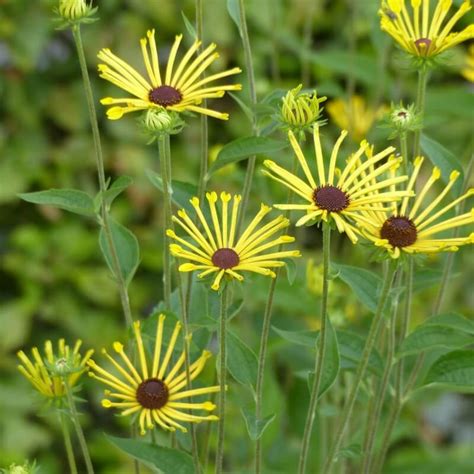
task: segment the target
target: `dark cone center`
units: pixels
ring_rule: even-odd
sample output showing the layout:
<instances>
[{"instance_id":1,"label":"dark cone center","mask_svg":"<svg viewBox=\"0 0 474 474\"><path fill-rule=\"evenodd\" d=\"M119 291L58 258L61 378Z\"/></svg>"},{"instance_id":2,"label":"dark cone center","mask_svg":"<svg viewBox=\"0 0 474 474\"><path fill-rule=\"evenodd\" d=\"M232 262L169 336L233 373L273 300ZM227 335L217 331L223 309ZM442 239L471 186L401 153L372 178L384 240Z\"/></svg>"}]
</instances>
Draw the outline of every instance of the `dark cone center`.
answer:
<instances>
[{"instance_id":1,"label":"dark cone center","mask_svg":"<svg viewBox=\"0 0 474 474\"><path fill-rule=\"evenodd\" d=\"M240 261L239 255L231 248L220 248L213 254L212 259L212 263L216 266L221 269L229 269L234 267L238 265Z\"/></svg>"},{"instance_id":2,"label":"dark cone center","mask_svg":"<svg viewBox=\"0 0 474 474\"><path fill-rule=\"evenodd\" d=\"M170 106L178 104L182 100L182 96L181 92L173 87L165 85L163 85L153 89L149 93L149 100L154 103L163 107Z\"/></svg>"},{"instance_id":3,"label":"dark cone center","mask_svg":"<svg viewBox=\"0 0 474 474\"><path fill-rule=\"evenodd\" d=\"M139 386L136 391L136 396L137 400L143 408L152 409L160 409L167 404L169 396L168 389L164 382L155 378L144 380Z\"/></svg>"},{"instance_id":4,"label":"dark cone center","mask_svg":"<svg viewBox=\"0 0 474 474\"><path fill-rule=\"evenodd\" d=\"M381 238L386 239L394 247L406 247L415 243L417 239L417 230L415 225L409 218L401 216L392 216L384 222L380 232Z\"/></svg>"},{"instance_id":5,"label":"dark cone center","mask_svg":"<svg viewBox=\"0 0 474 474\"><path fill-rule=\"evenodd\" d=\"M415 41L415 46L417 47L418 51L422 53L426 53L429 49L431 45L432 42L433 41L428 38L420 38Z\"/></svg>"},{"instance_id":6,"label":"dark cone center","mask_svg":"<svg viewBox=\"0 0 474 474\"><path fill-rule=\"evenodd\" d=\"M320 209L325 210L331 212L339 212L345 209L349 204L349 199L347 195L341 190L337 187L330 185L327 185L316 188L313 194L313 201Z\"/></svg>"}]
</instances>

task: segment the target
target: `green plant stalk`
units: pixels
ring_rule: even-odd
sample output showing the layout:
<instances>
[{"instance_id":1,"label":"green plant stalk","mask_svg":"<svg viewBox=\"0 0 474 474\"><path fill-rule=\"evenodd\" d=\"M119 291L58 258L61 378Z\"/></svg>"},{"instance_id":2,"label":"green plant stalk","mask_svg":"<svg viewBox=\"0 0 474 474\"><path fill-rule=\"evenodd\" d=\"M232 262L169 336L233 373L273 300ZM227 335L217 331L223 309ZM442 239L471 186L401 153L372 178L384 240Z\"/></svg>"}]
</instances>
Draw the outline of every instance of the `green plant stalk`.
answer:
<instances>
[{"instance_id":1,"label":"green plant stalk","mask_svg":"<svg viewBox=\"0 0 474 474\"><path fill-rule=\"evenodd\" d=\"M221 474L223 468L224 446L225 424L226 392L226 387L227 365L226 360L227 356L226 351L226 329L228 305L228 290L227 283L224 281L224 287L222 288L220 300L220 314L219 337L219 383L220 387L219 396L219 412L218 433L217 450L216 455L215 470L216 474Z\"/></svg>"},{"instance_id":2,"label":"green plant stalk","mask_svg":"<svg viewBox=\"0 0 474 474\"><path fill-rule=\"evenodd\" d=\"M407 383L403 392L401 383L403 371L399 364L396 377L396 385L399 389L396 393L396 398L391 408L383 437L382 445L379 456L377 460L376 469L374 472L380 472L383 466L388 450L392 432L399 417L406 397L413 387L416 381L425 359L425 354L423 353L418 356ZM445 295L452 270L455 254L455 252L450 252L447 257L444 267L440 287L431 313L433 316L439 313ZM473 155L466 170L465 179L463 186L463 194L469 189L469 181L474 161ZM459 214L465 213L466 200L459 205ZM457 227L454 233L454 237L458 237L461 229Z\"/></svg>"},{"instance_id":3,"label":"green plant stalk","mask_svg":"<svg viewBox=\"0 0 474 474\"><path fill-rule=\"evenodd\" d=\"M369 416L366 428L362 450L364 454L361 473L366 474L370 474L372 458L372 452L376 434L380 421L380 417L385 398L389 384L393 367L396 342L396 321L398 310L399 297L393 300L392 312L392 316L389 322L387 351L386 362L379 389L374 400L375 405L369 412ZM402 273L398 271L395 285L397 288L400 286Z\"/></svg>"},{"instance_id":4,"label":"green plant stalk","mask_svg":"<svg viewBox=\"0 0 474 474\"><path fill-rule=\"evenodd\" d=\"M79 443L84 459L86 466L86 470L88 474L94 474L94 470L85 438L80 422L77 411L71 388L66 377L64 377L63 380L70 413L72 422L74 426Z\"/></svg>"},{"instance_id":5,"label":"green plant stalk","mask_svg":"<svg viewBox=\"0 0 474 474\"><path fill-rule=\"evenodd\" d=\"M375 345L378 333L383 320L383 313L397 267L397 261L391 261L388 269L384 278L383 285L375 313L369 331L363 352L359 363L357 369L354 383L350 391L341 416L341 421L336 432L335 439L331 447L322 472L326 473L330 472L336 455L342 442L347 424L351 416L357 395L368 365L370 355Z\"/></svg>"},{"instance_id":6,"label":"green plant stalk","mask_svg":"<svg viewBox=\"0 0 474 474\"><path fill-rule=\"evenodd\" d=\"M241 24L240 33L243 43L245 62L249 85L250 99L252 107L255 107L257 103L256 87L255 82L255 75L253 65L251 48L246 19L244 0L239 0L240 24ZM246 211L255 169L256 155L249 157L247 167L242 194L242 198L236 231L237 235L239 234ZM252 130L255 136L259 136L259 132L255 113L253 113Z\"/></svg>"},{"instance_id":7,"label":"green plant stalk","mask_svg":"<svg viewBox=\"0 0 474 474\"><path fill-rule=\"evenodd\" d=\"M327 312L329 283L330 247L330 238L331 228L329 223L324 222L322 227L323 235L323 280L321 306L321 325L319 339L319 346L315 364L315 374L312 385L310 395L310 400L304 430L298 470L299 474L304 474L306 470L307 459L314 420L316 416L316 412L325 359L325 353L327 337L327 322L328 316Z\"/></svg>"},{"instance_id":8,"label":"green plant stalk","mask_svg":"<svg viewBox=\"0 0 474 474\"><path fill-rule=\"evenodd\" d=\"M417 93L416 106L417 110L421 115L423 121L424 121L424 117L426 94L426 89L428 76L428 72L427 68L424 64L418 71L418 80ZM420 155L421 149L421 137L422 129L417 129L414 134L414 138L413 159Z\"/></svg>"},{"instance_id":9,"label":"green plant stalk","mask_svg":"<svg viewBox=\"0 0 474 474\"><path fill-rule=\"evenodd\" d=\"M165 200L164 207L163 245L163 280L164 296L165 310L171 310L171 257L168 242L168 238L166 234L167 230L171 228L171 216L172 212L171 207L171 194L170 161L170 139L169 134L163 133L158 136L158 141L160 164L160 169L162 180L164 200Z\"/></svg>"},{"instance_id":10,"label":"green plant stalk","mask_svg":"<svg viewBox=\"0 0 474 474\"><path fill-rule=\"evenodd\" d=\"M402 175L407 175L408 173L408 166L409 162L408 155L408 143L407 134L406 132L402 132L400 136L400 148L403 160L402 159L401 168Z\"/></svg>"},{"instance_id":11,"label":"green plant stalk","mask_svg":"<svg viewBox=\"0 0 474 474\"><path fill-rule=\"evenodd\" d=\"M72 474L76 474L78 473L72 445L71 440L69 429L66 417L63 412L58 412L61 426L63 435L64 441L70 472Z\"/></svg>"},{"instance_id":12,"label":"green plant stalk","mask_svg":"<svg viewBox=\"0 0 474 474\"><path fill-rule=\"evenodd\" d=\"M314 16L320 0L310 0L307 2L303 30L303 47L300 54L301 68L301 80L304 87L309 87L311 83L311 65L309 57L311 53L311 43L313 27Z\"/></svg>"},{"instance_id":13,"label":"green plant stalk","mask_svg":"<svg viewBox=\"0 0 474 474\"><path fill-rule=\"evenodd\" d=\"M72 31L77 51L81 71L88 109L90 123L92 131L101 200L101 224L103 227L112 258L112 265L115 278L116 278L122 307L127 326L131 327L133 321L126 282L121 269L117 250L113 239L109 221L109 211L105 201L103 195L107 188L105 176L105 172L100 135L92 88L87 66L79 24L72 26Z\"/></svg>"}]
</instances>

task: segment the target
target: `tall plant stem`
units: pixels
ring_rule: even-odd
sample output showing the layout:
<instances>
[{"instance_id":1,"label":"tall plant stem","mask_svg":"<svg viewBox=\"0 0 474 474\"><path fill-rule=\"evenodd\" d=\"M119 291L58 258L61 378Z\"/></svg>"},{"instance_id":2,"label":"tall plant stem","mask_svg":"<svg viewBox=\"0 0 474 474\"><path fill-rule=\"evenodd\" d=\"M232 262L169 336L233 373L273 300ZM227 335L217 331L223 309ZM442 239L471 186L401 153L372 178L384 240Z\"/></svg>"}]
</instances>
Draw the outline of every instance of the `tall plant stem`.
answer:
<instances>
[{"instance_id":1,"label":"tall plant stem","mask_svg":"<svg viewBox=\"0 0 474 474\"><path fill-rule=\"evenodd\" d=\"M403 367L399 364L396 376L396 385L398 388L395 395L395 399L390 410L383 437L382 444L379 455L377 459L376 468L373 472L377 473L381 471L388 451L393 430L402 410L404 401L416 382L419 372L423 365L425 358L425 354L421 353L418 357L408 379L404 391L401 384L403 373ZM435 315L440 312L452 270L455 254L454 252L450 252L447 256L439 289L431 314ZM472 156L466 171L462 194L466 192L469 187L470 176L474 162L474 156ZM464 213L466 201L463 201L459 207L459 214ZM454 237L458 237L461 229L457 228L454 233Z\"/></svg>"},{"instance_id":2,"label":"tall plant stem","mask_svg":"<svg viewBox=\"0 0 474 474\"><path fill-rule=\"evenodd\" d=\"M357 395L368 365L370 355L374 347L383 319L383 313L397 267L397 261L391 261L384 278L383 285L375 313L369 331L367 338L356 373L354 383L350 391L341 416L341 421L336 432L335 439L331 447L322 472L326 473L330 472L333 462L342 442L347 424L351 416Z\"/></svg>"},{"instance_id":3,"label":"tall plant stem","mask_svg":"<svg viewBox=\"0 0 474 474\"><path fill-rule=\"evenodd\" d=\"M313 425L315 418L324 365L326 347L327 331L327 310L329 282L330 248L330 235L331 229L329 223L323 223L323 281L321 305L321 325L319 339L319 346L315 364L315 374L311 389L310 400L304 430L298 470L299 474L304 474L306 471L307 460Z\"/></svg>"},{"instance_id":4,"label":"tall plant stem","mask_svg":"<svg viewBox=\"0 0 474 474\"><path fill-rule=\"evenodd\" d=\"M94 474L94 470L85 438L80 422L77 411L71 388L65 376L63 380L64 385L70 413L72 422L73 423L86 466L86 470L88 474Z\"/></svg>"},{"instance_id":5,"label":"tall plant stem","mask_svg":"<svg viewBox=\"0 0 474 474\"><path fill-rule=\"evenodd\" d=\"M421 114L421 117L424 123L425 100L426 98L426 89L428 76L428 72L427 67L423 65L418 71L418 76L417 97L416 102L417 112ZM413 159L420 155L421 147L421 137L422 129L420 129L415 131L414 138Z\"/></svg>"},{"instance_id":6,"label":"tall plant stem","mask_svg":"<svg viewBox=\"0 0 474 474\"><path fill-rule=\"evenodd\" d=\"M255 107L257 103L257 99L255 81L255 75L253 66L252 55L247 25L244 0L239 0L240 24L240 33L243 44L246 69L248 78L251 106ZM249 157L246 172L242 194L242 198L237 226L237 234L239 234L243 219L245 215L248 202L255 169L256 155ZM252 130L255 136L259 134L256 117L254 112L252 122Z\"/></svg>"},{"instance_id":7,"label":"tall plant stem","mask_svg":"<svg viewBox=\"0 0 474 474\"><path fill-rule=\"evenodd\" d=\"M408 152L408 141L407 134L406 132L402 132L400 136L400 148L402 156L401 171L403 175L407 175L408 173L408 165L410 161L409 159Z\"/></svg>"},{"instance_id":8,"label":"tall plant stem","mask_svg":"<svg viewBox=\"0 0 474 474\"><path fill-rule=\"evenodd\" d=\"M59 416L65 447L69 466L70 474L76 474L78 473L72 445L71 440L67 418L63 412L59 412Z\"/></svg>"},{"instance_id":9,"label":"tall plant stem","mask_svg":"<svg viewBox=\"0 0 474 474\"><path fill-rule=\"evenodd\" d=\"M223 468L224 446L225 422L226 394L226 377L227 373L226 352L226 329L228 305L228 291L227 284L225 283L221 293L220 302L219 342L219 383L220 387L219 396L219 411L218 434L218 438L216 458L215 469L216 474L221 474Z\"/></svg>"},{"instance_id":10,"label":"tall plant stem","mask_svg":"<svg viewBox=\"0 0 474 474\"><path fill-rule=\"evenodd\" d=\"M80 25L73 25L72 31L78 55L86 98L95 151L95 155L101 199L101 222L111 255L111 261L114 275L116 279L123 312L127 326L131 326L133 322L126 282L122 272L116 246L112 236L109 218L109 210L104 198L104 194L107 188L105 176L105 171L98 123L91 83L88 71L80 29Z\"/></svg>"},{"instance_id":11,"label":"tall plant stem","mask_svg":"<svg viewBox=\"0 0 474 474\"><path fill-rule=\"evenodd\" d=\"M393 367L396 342L396 321L398 309L399 298L393 298L392 315L388 323L388 340L385 366L379 388L375 397L373 409L369 410L369 415L366 427L362 452L364 453L361 473L366 474L371 474L372 452L376 433L379 425L381 413L389 383ZM400 286L402 273L398 271L395 285L398 289Z\"/></svg>"},{"instance_id":12,"label":"tall plant stem","mask_svg":"<svg viewBox=\"0 0 474 474\"><path fill-rule=\"evenodd\" d=\"M168 247L167 229L171 228L171 181L170 158L170 139L168 134L159 134L158 141L160 164L160 169L162 180L164 200L165 200L164 207L163 245L163 278L164 298L165 308L170 311L171 307L171 262L169 246Z\"/></svg>"},{"instance_id":13,"label":"tall plant stem","mask_svg":"<svg viewBox=\"0 0 474 474\"><path fill-rule=\"evenodd\" d=\"M311 82L311 65L310 60L312 35L313 29L313 24L316 10L319 6L319 0L310 0L307 2L303 29L303 47L301 51L300 62L301 60L301 79L304 87L309 87Z\"/></svg>"}]
</instances>

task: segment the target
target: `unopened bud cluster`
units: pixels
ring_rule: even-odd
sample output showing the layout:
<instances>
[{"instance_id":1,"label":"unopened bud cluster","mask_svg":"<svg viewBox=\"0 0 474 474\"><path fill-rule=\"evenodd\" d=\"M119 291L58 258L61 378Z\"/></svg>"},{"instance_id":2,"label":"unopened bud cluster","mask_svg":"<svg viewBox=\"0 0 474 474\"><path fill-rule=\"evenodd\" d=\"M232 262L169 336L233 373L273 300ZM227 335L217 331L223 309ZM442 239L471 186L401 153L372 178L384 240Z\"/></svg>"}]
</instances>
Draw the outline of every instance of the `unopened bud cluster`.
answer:
<instances>
[{"instance_id":1,"label":"unopened bud cluster","mask_svg":"<svg viewBox=\"0 0 474 474\"><path fill-rule=\"evenodd\" d=\"M422 122L421 115L417 112L414 104L405 107L401 102L399 105L392 104L389 113L385 118L383 128L388 128L392 130L392 132L389 137L391 139L405 134L408 132L413 132L422 128Z\"/></svg>"},{"instance_id":2,"label":"unopened bud cluster","mask_svg":"<svg viewBox=\"0 0 474 474\"><path fill-rule=\"evenodd\" d=\"M93 8L91 3L89 3L85 0L59 0L59 4L56 11L60 18L60 19L64 21L64 26L79 23L89 23L95 21L91 16L97 11L97 7Z\"/></svg>"},{"instance_id":3,"label":"unopened bud cluster","mask_svg":"<svg viewBox=\"0 0 474 474\"><path fill-rule=\"evenodd\" d=\"M161 108L153 108L147 110L142 121L142 124L146 132L152 136L152 142L158 135L165 134L172 135L180 133L185 124L178 113Z\"/></svg>"}]
</instances>

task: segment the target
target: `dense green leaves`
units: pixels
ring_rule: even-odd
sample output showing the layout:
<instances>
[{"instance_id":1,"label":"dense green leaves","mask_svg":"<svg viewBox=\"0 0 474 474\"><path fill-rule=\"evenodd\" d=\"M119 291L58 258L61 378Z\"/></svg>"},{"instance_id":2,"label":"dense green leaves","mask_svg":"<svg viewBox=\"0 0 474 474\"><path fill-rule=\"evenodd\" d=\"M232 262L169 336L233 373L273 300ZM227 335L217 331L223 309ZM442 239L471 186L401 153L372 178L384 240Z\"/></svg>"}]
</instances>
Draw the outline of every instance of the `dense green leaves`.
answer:
<instances>
[{"instance_id":1,"label":"dense green leaves","mask_svg":"<svg viewBox=\"0 0 474 474\"><path fill-rule=\"evenodd\" d=\"M230 331L227 331L227 365L229 372L236 381L244 385L254 386L256 382L257 372L257 358L255 354L237 335Z\"/></svg>"},{"instance_id":2,"label":"dense green leaves","mask_svg":"<svg viewBox=\"0 0 474 474\"><path fill-rule=\"evenodd\" d=\"M375 312L378 300L378 290L381 286L382 282L380 277L371 271L365 269L352 266L331 263L332 269L338 273L338 277L345 283L350 286L358 298L371 312Z\"/></svg>"},{"instance_id":3,"label":"dense green leaves","mask_svg":"<svg viewBox=\"0 0 474 474\"><path fill-rule=\"evenodd\" d=\"M474 350L460 350L448 353L442 356L435 361L430 368L424 380L424 385L435 384L446 386L452 389L459 389L463 390L474 391Z\"/></svg>"},{"instance_id":4,"label":"dense green leaves","mask_svg":"<svg viewBox=\"0 0 474 474\"><path fill-rule=\"evenodd\" d=\"M138 266L140 257L139 246L138 242L133 233L122 225L112 219L108 219L113 243L116 250L117 257L119 262L121 275L127 285L130 283ZM100 247L107 263L111 271L117 279L121 276L115 272L115 260L106 231L103 227L100 232L99 239Z\"/></svg>"},{"instance_id":5,"label":"dense green leaves","mask_svg":"<svg viewBox=\"0 0 474 474\"><path fill-rule=\"evenodd\" d=\"M287 147L288 143L284 141L281 141L265 137L252 136L239 138L225 145L220 151L216 159L210 168L208 174L209 176L218 170L229 164L238 162L253 155L274 153Z\"/></svg>"},{"instance_id":6,"label":"dense green leaves","mask_svg":"<svg viewBox=\"0 0 474 474\"><path fill-rule=\"evenodd\" d=\"M275 414L269 415L261 419L257 419L253 411L242 409L241 411L244 418L249 436L251 440L255 441L261 437L264 431L275 418Z\"/></svg>"},{"instance_id":7,"label":"dense green leaves","mask_svg":"<svg viewBox=\"0 0 474 474\"><path fill-rule=\"evenodd\" d=\"M89 216L95 216L93 199L89 195L82 191L73 189L51 189L43 191L19 194L20 198L28 202L43 205L48 205L82 215Z\"/></svg>"},{"instance_id":8,"label":"dense green leaves","mask_svg":"<svg viewBox=\"0 0 474 474\"><path fill-rule=\"evenodd\" d=\"M180 450L169 448L132 439L120 438L112 436L106 435L107 440L122 451L150 467L159 469L163 474L193 474L194 470L193 461L190 455Z\"/></svg>"},{"instance_id":9,"label":"dense green leaves","mask_svg":"<svg viewBox=\"0 0 474 474\"><path fill-rule=\"evenodd\" d=\"M463 169L459 162L453 154L438 142L430 138L424 134L421 135L421 146L423 151L428 157L434 165L440 168L443 180L447 183L450 175L453 170L456 170L460 172L460 176L453 186L451 191L454 196L460 195L463 181Z\"/></svg>"},{"instance_id":10,"label":"dense green leaves","mask_svg":"<svg viewBox=\"0 0 474 474\"><path fill-rule=\"evenodd\" d=\"M396 357L402 357L420 352L442 348L453 349L463 347L474 342L474 323L459 315L451 314L440 315L429 319L419 326L410 334L405 338Z\"/></svg>"}]
</instances>

